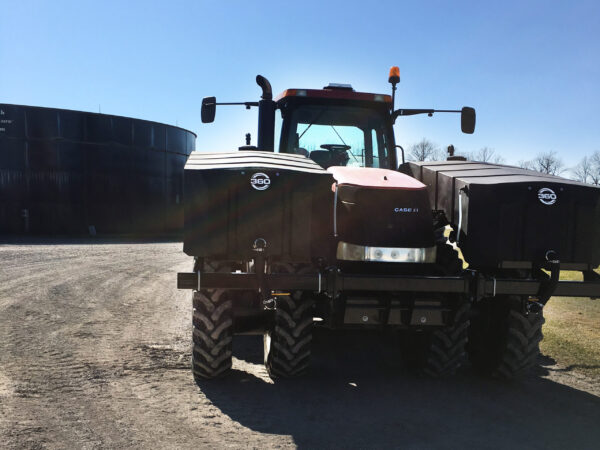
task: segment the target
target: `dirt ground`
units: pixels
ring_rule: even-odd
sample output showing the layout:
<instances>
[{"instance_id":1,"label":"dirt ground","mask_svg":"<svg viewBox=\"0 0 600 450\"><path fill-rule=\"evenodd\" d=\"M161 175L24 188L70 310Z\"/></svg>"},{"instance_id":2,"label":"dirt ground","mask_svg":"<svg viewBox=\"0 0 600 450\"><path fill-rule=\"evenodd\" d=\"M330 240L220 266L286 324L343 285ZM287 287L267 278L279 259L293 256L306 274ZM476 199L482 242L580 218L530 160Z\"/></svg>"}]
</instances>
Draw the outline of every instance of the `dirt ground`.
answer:
<instances>
[{"instance_id":1,"label":"dirt ground","mask_svg":"<svg viewBox=\"0 0 600 450\"><path fill-rule=\"evenodd\" d=\"M190 269L191 259L182 253L180 243L167 242L145 243L40 240L0 245L0 447L9 448L371 448L600 448L600 386L587 378L553 364L552 358L540 356L540 365L531 376L519 382L507 383L479 378L467 367L451 380L422 379L408 373L398 362L397 354L377 336L356 337L318 333L314 341L315 355L312 373L308 378L274 385L262 366L262 338L253 335L235 338L234 371L225 379L196 386L190 373L191 293L176 290L176 272Z\"/></svg>"}]
</instances>

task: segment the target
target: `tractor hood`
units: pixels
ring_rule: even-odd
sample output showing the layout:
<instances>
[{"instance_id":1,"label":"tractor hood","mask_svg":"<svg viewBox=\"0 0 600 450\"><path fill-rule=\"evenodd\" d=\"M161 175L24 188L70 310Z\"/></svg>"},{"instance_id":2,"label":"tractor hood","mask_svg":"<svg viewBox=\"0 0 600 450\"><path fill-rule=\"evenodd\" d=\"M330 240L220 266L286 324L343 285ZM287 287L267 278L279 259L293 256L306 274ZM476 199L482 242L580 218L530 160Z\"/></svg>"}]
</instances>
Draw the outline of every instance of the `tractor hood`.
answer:
<instances>
[{"instance_id":1,"label":"tractor hood","mask_svg":"<svg viewBox=\"0 0 600 450\"><path fill-rule=\"evenodd\" d=\"M339 240L347 244L393 248L430 248L434 245L433 220L426 185L405 174L386 169L336 166L327 169L337 182L331 187L335 195L336 211L336 229Z\"/></svg>"},{"instance_id":2,"label":"tractor hood","mask_svg":"<svg viewBox=\"0 0 600 450\"><path fill-rule=\"evenodd\" d=\"M327 169L332 174L339 185L346 185L359 186L368 188L387 189L420 190L427 188L424 184L417 180L405 174L387 169L372 168L335 166Z\"/></svg>"}]
</instances>

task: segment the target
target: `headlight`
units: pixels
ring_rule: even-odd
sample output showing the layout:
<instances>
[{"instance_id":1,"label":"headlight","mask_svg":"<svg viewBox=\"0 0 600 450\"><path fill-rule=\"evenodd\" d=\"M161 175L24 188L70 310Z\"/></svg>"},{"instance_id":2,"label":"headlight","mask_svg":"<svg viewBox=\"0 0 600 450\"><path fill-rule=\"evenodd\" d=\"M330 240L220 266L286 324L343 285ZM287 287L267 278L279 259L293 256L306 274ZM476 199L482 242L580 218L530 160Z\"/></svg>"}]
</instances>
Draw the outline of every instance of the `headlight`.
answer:
<instances>
[{"instance_id":1,"label":"headlight","mask_svg":"<svg viewBox=\"0 0 600 450\"><path fill-rule=\"evenodd\" d=\"M343 242L339 242L336 256L338 260L355 261L389 262L408 263L434 263L436 259L436 247L420 248L405 248L383 247L373 247L356 245Z\"/></svg>"}]
</instances>

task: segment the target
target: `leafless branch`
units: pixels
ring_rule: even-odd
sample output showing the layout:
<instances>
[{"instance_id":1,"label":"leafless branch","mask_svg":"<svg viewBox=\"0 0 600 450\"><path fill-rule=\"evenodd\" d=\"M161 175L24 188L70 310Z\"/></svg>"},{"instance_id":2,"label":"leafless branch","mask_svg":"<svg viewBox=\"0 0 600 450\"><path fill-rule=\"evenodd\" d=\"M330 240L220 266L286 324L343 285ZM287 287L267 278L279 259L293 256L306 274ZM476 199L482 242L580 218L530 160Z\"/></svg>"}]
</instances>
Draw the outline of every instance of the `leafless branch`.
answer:
<instances>
[{"instance_id":1,"label":"leafless branch","mask_svg":"<svg viewBox=\"0 0 600 450\"><path fill-rule=\"evenodd\" d=\"M427 161L431 160L444 159L439 148L434 143L430 141L425 138L424 137L421 141L411 146L408 153L408 159L415 161Z\"/></svg>"}]
</instances>

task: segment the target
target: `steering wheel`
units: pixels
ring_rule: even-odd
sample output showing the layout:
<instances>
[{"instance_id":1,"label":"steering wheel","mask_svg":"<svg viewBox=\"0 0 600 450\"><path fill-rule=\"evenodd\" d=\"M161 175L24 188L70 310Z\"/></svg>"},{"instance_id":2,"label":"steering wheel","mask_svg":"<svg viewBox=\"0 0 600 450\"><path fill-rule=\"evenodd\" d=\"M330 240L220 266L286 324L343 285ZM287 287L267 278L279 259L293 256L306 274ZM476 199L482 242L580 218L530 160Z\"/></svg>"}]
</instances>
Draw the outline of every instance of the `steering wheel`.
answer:
<instances>
[{"instance_id":1,"label":"steering wheel","mask_svg":"<svg viewBox=\"0 0 600 450\"><path fill-rule=\"evenodd\" d=\"M330 157L329 166L346 166L350 158L349 157L347 151L351 149L351 147L347 145L333 144L324 144L319 147L329 151Z\"/></svg>"}]
</instances>

